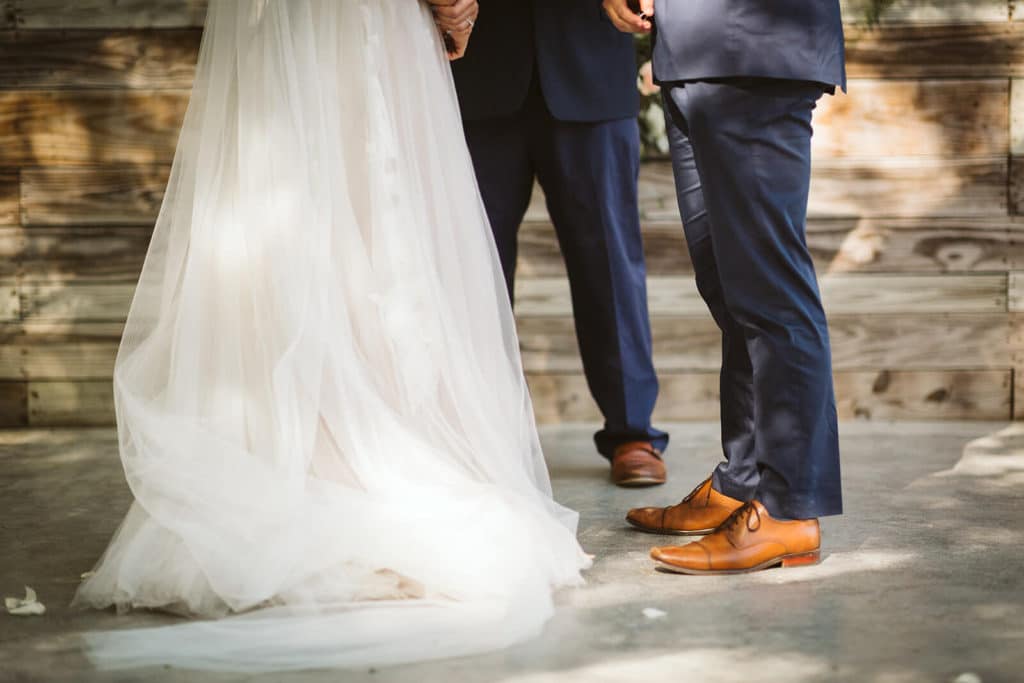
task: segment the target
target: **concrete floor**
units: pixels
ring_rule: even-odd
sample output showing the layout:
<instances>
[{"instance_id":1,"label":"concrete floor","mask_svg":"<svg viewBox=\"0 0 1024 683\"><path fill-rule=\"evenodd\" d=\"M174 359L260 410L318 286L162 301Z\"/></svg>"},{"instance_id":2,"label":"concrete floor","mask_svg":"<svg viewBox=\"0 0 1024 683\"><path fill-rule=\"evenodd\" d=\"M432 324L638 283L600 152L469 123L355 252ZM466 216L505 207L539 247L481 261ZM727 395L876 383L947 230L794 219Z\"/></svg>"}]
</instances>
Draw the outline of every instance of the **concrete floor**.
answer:
<instances>
[{"instance_id":1,"label":"concrete floor","mask_svg":"<svg viewBox=\"0 0 1024 683\"><path fill-rule=\"evenodd\" d=\"M112 674L94 672L78 650L75 634L84 630L167 622L168 617L146 614L75 613L67 608L81 572L89 569L128 505L111 431L0 433L0 594L15 595L27 582L49 609L44 617L18 618L0 614L0 679L4 681L328 681L562 683L605 681L874 681L896 683L915 681L1024 681L1024 424L845 424L842 428L847 515L824 520L826 560L818 566L735 577L688 577L655 572L646 552L660 538L628 530L621 517L629 506L673 503L709 472L718 456L714 425L676 426L670 455L671 485L648 491L619 490L607 484L606 465L591 453L588 428L549 429L544 437L559 500L581 511L581 543L598 557L586 587L559 594L560 609L542 638L506 651L483 656L365 672L313 672L283 675L203 675L169 669ZM667 614L653 620L642 613L650 606Z\"/></svg>"}]
</instances>

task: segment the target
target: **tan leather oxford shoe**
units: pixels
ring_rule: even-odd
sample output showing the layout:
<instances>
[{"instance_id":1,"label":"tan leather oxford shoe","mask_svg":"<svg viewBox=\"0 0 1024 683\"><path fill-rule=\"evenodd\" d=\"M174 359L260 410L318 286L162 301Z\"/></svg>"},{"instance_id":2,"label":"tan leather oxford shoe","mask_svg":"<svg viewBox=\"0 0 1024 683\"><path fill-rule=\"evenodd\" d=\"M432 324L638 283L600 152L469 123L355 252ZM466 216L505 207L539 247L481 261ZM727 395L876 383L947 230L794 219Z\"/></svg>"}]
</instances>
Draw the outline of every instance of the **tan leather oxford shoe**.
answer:
<instances>
[{"instance_id":1,"label":"tan leather oxford shoe","mask_svg":"<svg viewBox=\"0 0 1024 683\"><path fill-rule=\"evenodd\" d=\"M753 500L739 509L713 533L698 541L683 546L652 548L651 556L661 568L671 572L687 574L741 574L777 566L790 567L817 563L820 559L820 532L818 519L783 521L773 519L761 503Z\"/></svg>"},{"instance_id":2,"label":"tan leather oxford shoe","mask_svg":"<svg viewBox=\"0 0 1024 683\"><path fill-rule=\"evenodd\" d=\"M666 480L666 470L659 451L648 442L630 442L616 448L611 461L611 477L614 484L623 487L644 487L664 484Z\"/></svg>"},{"instance_id":3,"label":"tan leather oxford shoe","mask_svg":"<svg viewBox=\"0 0 1024 683\"><path fill-rule=\"evenodd\" d=\"M636 528L651 533L678 535L703 535L712 532L744 503L713 490L710 476L679 503L673 506L662 508L649 507L632 509L627 514L627 522Z\"/></svg>"}]
</instances>

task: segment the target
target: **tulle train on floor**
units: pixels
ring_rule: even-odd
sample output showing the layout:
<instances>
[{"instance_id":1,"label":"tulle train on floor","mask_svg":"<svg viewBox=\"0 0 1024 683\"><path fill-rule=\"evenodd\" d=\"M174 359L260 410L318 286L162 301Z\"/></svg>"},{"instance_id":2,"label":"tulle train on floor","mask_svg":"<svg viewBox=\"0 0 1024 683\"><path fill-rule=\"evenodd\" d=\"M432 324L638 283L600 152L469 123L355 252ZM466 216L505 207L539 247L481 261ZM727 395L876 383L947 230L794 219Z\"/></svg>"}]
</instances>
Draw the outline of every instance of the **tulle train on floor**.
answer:
<instances>
[{"instance_id":1,"label":"tulle train on floor","mask_svg":"<svg viewBox=\"0 0 1024 683\"><path fill-rule=\"evenodd\" d=\"M576 583L587 560L575 540L576 515L553 502L520 363L514 323L463 137L450 71L428 10L416 0L214 0L210 6L194 87L166 194L117 358L114 381L121 456L136 501L103 558L76 598L79 605L160 608L211 619L161 628L89 634L90 655L104 668L164 664L199 668L252 670L368 666L471 653L499 647L536 635L552 612L552 587Z\"/></svg>"}]
</instances>

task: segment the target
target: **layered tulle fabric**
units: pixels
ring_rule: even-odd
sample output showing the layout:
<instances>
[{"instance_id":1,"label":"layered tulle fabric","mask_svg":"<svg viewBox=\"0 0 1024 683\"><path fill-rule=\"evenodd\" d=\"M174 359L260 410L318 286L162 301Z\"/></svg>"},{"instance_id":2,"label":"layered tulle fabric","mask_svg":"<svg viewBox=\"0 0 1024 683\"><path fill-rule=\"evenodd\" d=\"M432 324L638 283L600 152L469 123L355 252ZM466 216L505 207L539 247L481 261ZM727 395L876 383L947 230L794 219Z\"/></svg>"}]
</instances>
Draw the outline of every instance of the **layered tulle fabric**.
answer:
<instances>
[{"instance_id":1,"label":"layered tulle fabric","mask_svg":"<svg viewBox=\"0 0 1024 683\"><path fill-rule=\"evenodd\" d=\"M194 87L166 194L118 355L114 379L121 457L136 502L77 600L81 605L164 608L199 617L225 617L148 630L90 635L92 657L102 666L171 665L232 669L274 669L380 665L494 649L536 634L552 611L551 588L576 582L587 561L575 539L576 515L553 502L521 367L511 311L463 136L449 67L428 10L417 0L214 0L210 6Z\"/></svg>"}]
</instances>

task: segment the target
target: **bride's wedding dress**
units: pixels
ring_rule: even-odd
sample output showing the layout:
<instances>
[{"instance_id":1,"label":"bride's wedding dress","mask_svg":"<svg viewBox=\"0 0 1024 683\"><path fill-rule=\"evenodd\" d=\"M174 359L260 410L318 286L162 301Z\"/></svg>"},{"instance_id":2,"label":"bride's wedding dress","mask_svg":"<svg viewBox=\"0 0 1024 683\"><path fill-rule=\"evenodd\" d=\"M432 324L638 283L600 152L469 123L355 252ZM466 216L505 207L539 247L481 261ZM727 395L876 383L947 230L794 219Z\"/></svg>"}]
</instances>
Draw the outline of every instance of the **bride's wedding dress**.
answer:
<instances>
[{"instance_id":1,"label":"bride's wedding dress","mask_svg":"<svg viewBox=\"0 0 1024 683\"><path fill-rule=\"evenodd\" d=\"M417 0L212 0L193 90L162 209L124 333L114 377L121 459L136 502L76 600L79 605L160 608L206 618L155 629L119 631L87 635L93 660L110 667L158 664L227 669L271 669L368 666L471 653L504 646L537 634L552 611L552 588L577 582L588 560L575 540L576 515L553 502L521 367L511 310L462 133L449 67L428 9Z\"/></svg>"}]
</instances>

